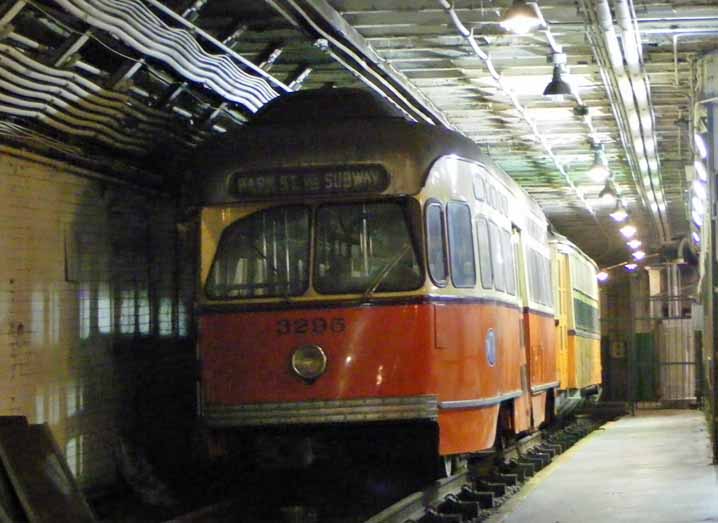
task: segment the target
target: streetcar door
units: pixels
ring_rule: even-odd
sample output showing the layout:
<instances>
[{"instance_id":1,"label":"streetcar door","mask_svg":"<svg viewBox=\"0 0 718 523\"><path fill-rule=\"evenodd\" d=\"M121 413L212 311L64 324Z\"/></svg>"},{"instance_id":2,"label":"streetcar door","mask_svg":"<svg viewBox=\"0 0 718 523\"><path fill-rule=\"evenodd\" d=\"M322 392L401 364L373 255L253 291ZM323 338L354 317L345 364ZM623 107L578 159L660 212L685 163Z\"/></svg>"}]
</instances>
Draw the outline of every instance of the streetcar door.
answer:
<instances>
[{"instance_id":1,"label":"streetcar door","mask_svg":"<svg viewBox=\"0 0 718 523\"><path fill-rule=\"evenodd\" d=\"M526 273L525 270L525 262L523 254L521 231L516 226L512 226L512 234L511 241L514 252L514 268L517 285L517 291L521 309L528 305ZM519 316L519 332L520 346L522 355L521 376L521 380L522 390L527 394L529 386L528 384L527 361L528 353L526 345L526 328L523 311Z\"/></svg>"}]
</instances>

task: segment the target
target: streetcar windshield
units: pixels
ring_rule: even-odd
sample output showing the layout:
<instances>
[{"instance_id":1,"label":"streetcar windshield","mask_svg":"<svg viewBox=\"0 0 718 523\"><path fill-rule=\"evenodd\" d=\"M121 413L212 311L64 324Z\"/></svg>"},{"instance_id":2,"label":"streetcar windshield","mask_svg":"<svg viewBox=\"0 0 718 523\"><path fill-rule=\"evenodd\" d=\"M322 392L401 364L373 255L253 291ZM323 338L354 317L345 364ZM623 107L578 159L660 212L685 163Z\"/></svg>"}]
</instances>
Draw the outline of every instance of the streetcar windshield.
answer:
<instances>
[{"instance_id":1,"label":"streetcar windshield","mask_svg":"<svg viewBox=\"0 0 718 523\"><path fill-rule=\"evenodd\" d=\"M309 278L310 210L307 206L284 206L262 210L236 221L225 230L221 237L214 263L211 269L206 288L209 298L221 299L292 296L301 295L307 290Z\"/></svg>"},{"instance_id":2,"label":"streetcar windshield","mask_svg":"<svg viewBox=\"0 0 718 523\"><path fill-rule=\"evenodd\" d=\"M324 205L317 208L316 219L315 287L318 292L325 294L340 294L403 291L417 289L423 282L422 272L411 233L406 207L397 202L376 202Z\"/></svg>"}]
</instances>

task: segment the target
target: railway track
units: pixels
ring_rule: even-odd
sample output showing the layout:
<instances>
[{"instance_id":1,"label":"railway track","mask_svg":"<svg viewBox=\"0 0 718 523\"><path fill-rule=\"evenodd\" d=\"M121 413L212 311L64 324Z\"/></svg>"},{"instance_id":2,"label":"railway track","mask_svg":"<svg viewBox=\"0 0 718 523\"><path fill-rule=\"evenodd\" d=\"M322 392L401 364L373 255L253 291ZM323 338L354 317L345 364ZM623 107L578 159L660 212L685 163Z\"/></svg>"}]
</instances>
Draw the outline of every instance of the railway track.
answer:
<instances>
[{"instance_id":1,"label":"railway track","mask_svg":"<svg viewBox=\"0 0 718 523\"><path fill-rule=\"evenodd\" d=\"M520 439L501 452L487 453L471 460L466 469L449 478L435 481L426 487L407 496L370 517L358 513L340 517L328 515L332 511L315 504L303 506L282 506L258 516L247 504L247 500L225 501L170 520L163 523L218 523L242 521L279 521L290 523L477 523L487 518L521 488L522 484L549 464L557 456L604 423L608 418L592 419L586 415L565 426L550 428Z\"/></svg>"},{"instance_id":2,"label":"railway track","mask_svg":"<svg viewBox=\"0 0 718 523\"><path fill-rule=\"evenodd\" d=\"M604 423L586 418L580 418L576 422L556 430L542 431L522 439L500 453L488 455L471 462L467 470L444 480L439 480L422 491L414 493L370 518L364 523L448 523L479 522L487 518L511 496L520 490L521 484L544 468L558 455L564 452L582 438Z\"/></svg>"}]
</instances>

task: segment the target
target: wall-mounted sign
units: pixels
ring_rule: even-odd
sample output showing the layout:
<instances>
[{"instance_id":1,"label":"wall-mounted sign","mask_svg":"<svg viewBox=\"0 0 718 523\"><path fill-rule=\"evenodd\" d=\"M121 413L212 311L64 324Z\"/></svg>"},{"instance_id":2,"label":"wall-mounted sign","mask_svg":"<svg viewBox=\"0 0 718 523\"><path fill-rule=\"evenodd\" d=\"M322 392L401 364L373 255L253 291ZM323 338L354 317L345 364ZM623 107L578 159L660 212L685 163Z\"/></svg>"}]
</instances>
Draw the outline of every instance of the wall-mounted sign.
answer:
<instances>
[{"instance_id":1,"label":"wall-mounted sign","mask_svg":"<svg viewBox=\"0 0 718 523\"><path fill-rule=\"evenodd\" d=\"M292 195L317 195L351 193L373 193L385 191L389 184L389 176L386 170L380 165L361 165L357 166L345 166L291 169L287 170L259 172L238 172L231 175L229 191L237 197L249 198L266 197L278 197Z\"/></svg>"},{"instance_id":2,"label":"wall-mounted sign","mask_svg":"<svg viewBox=\"0 0 718 523\"><path fill-rule=\"evenodd\" d=\"M625 342L621 341L613 341L610 345L610 357L616 359L620 359L625 358L626 352Z\"/></svg>"}]
</instances>

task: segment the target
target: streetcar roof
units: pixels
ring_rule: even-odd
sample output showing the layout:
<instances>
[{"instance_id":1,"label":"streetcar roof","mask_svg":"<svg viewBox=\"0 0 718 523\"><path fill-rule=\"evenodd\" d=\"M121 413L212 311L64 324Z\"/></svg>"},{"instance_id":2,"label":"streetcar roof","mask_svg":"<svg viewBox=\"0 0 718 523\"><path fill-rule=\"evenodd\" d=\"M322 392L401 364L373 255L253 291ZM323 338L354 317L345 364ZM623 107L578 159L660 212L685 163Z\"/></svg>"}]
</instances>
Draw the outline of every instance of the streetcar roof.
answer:
<instances>
[{"instance_id":1,"label":"streetcar roof","mask_svg":"<svg viewBox=\"0 0 718 523\"><path fill-rule=\"evenodd\" d=\"M345 167L380 166L388 173L388 182L381 195L416 195L423 188L432 165L441 157L452 155L481 163L535 214L545 218L537 203L467 137L443 127L409 121L395 108L373 93L362 89L343 88L300 91L281 97L269 104L244 128L200 149L192 169L193 195L201 206L243 202L253 199L245 194L239 195L231 189L238 178L285 172L306 173L317 170Z\"/></svg>"}]
</instances>

